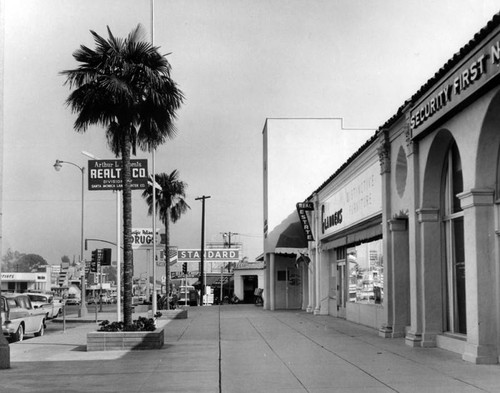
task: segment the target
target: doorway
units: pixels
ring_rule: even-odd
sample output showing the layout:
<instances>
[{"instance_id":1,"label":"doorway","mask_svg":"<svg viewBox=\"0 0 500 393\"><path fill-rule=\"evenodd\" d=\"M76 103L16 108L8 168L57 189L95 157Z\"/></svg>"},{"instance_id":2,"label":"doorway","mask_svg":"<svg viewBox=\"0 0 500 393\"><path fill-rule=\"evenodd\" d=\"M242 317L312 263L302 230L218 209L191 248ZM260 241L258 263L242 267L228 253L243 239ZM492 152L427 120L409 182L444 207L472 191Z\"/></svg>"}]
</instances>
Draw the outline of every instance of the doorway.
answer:
<instances>
[{"instance_id":1,"label":"doorway","mask_svg":"<svg viewBox=\"0 0 500 393\"><path fill-rule=\"evenodd\" d=\"M337 273L336 287L337 295L337 316L341 318L346 318L346 310L347 294L346 285L347 281L346 274L346 247L341 247L336 249Z\"/></svg>"},{"instance_id":2,"label":"doorway","mask_svg":"<svg viewBox=\"0 0 500 393\"><path fill-rule=\"evenodd\" d=\"M295 267L289 266L282 270L277 270L276 295L276 309L300 309L302 306L302 280L301 269Z\"/></svg>"},{"instance_id":3,"label":"doorway","mask_svg":"<svg viewBox=\"0 0 500 393\"><path fill-rule=\"evenodd\" d=\"M248 303L250 304L255 302L254 294L255 290L258 286L258 276L256 275L249 275L247 276L243 276L243 303Z\"/></svg>"}]
</instances>

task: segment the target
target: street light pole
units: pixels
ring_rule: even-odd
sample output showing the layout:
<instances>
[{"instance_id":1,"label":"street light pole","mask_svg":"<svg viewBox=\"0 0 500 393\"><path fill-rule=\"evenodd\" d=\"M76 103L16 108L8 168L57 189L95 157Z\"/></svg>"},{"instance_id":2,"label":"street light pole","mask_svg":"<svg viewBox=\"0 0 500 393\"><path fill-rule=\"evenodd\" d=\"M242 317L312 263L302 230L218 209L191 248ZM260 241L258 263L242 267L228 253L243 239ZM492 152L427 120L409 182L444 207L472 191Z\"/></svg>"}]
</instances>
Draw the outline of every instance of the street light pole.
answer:
<instances>
[{"instance_id":1,"label":"street light pole","mask_svg":"<svg viewBox=\"0 0 500 393\"><path fill-rule=\"evenodd\" d=\"M205 242L204 238L205 232L205 199L209 199L211 197L203 195L202 197L195 198L195 200L202 200L202 216L201 239L201 260L200 271L201 293L201 305L203 305L203 301L205 293L205 289L204 268L204 250Z\"/></svg>"},{"instance_id":2,"label":"street light pole","mask_svg":"<svg viewBox=\"0 0 500 393\"><path fill-rule=\"evenodd\" d=\"M80 256L80 262L83 266L81 280L81 302L79 312L80 317L87 317L86 294L86 281L85 274L86 266L84 258L84 192L84 179L85 167L81 167L73 163L68 161L64 161L56 159L54 166L56 171L60 171L62 164L68 164L73 166L79 169L81 173L81 237L80 241L81 245Z\"/></svg>"},{"instance_id":3,"label":"street light pole","mask_svg":"<svg viewBox=\"0 0 500 393\"><path fill-rule=\"evenodd\" d=\"M116 245L116 273L117 281L116 285L117 305L117 321L119 322L122 320L121 315L121 284L122 280L121 267L121 233L120 229L121 225L121 192L118 188L114 191L116 194L116 243L110 243ZM86 151L81 151L82 154L94 160L99 160L100 158Z\"/></svg>"}]
</instances>

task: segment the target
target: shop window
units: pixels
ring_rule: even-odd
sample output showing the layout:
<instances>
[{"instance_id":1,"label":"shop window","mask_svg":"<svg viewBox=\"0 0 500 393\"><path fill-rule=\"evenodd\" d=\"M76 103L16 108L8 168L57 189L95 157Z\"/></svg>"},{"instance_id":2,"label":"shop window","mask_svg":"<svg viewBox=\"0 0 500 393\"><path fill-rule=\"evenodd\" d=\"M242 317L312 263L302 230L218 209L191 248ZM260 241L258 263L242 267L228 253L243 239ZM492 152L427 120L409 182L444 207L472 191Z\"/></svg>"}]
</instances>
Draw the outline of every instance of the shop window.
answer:
<instances>
[{"instance_id":1,"label":"shop window","mask_svg":"<svg viewBox=\"0 0 500 393\"><path fill-rule=\"evenodd\" d=\"M444 330L453 333L466 334L466 299L465 276L464 221L464 215L457 195L463 191L463 182L461 161L457 146L454 142L448 152L444 168L444 184L442 205L443 207L443 222L445 242L444 281L445 294L444 311L445 320L444 323Z\"/></svg>"},{"instance_id":2,"label":"shop window","mask_svg":"<svg viewBox=\"0 0 500 393\"><path fill-rule=\"evenodd\" d=\"M381 304L383 300L383 285L384 281L383 262L383 243L381 239L358 245L347 250L347 259L349 263L349 301L358 303L375 304Z\"/></svg>"},{"instance_id":3,"label":"shop window","mask_svg":"<svg viewBox=\"0 0 500 393\"><path fill-rule=\"evenodd\" d=\"M499 201L500 199L500 148L499 146L499 151L497 155L497 164L496 183L496 194L495 196L497 201Z\"/></svg>"},{"instance_id":4,"label":"shop window","mask_svg":"<svg viewBox=\"0 0 500 393\"><path fill-rule=\"evenodd\" d=\"M346 247L340 247L336 249L336 260L338 261L345 260L346 258Z\"/></svg>"},{"instance_id":5,"label":"shop window","mask_svg":"<svg viewBox=\"0 0 500 393\"><path fill-rule=\"evenodd\" d=\"M277 281L286 281L287 275L287 271L285 270L279 270L281 271L277 271Z\"/></svg>"},{"instance_id":6,"label":"shop window","mask_svg":"<svg viewBox=\"0 0 500 393\"><path fill-rule=\"evenodd\" d=\"M396 161L395 180L397 192L400 198L402 198L404 194L406 186L408 169L407 168L407 159L406 154L403 147L400 146Z\"/></svg>"}]
</instances>

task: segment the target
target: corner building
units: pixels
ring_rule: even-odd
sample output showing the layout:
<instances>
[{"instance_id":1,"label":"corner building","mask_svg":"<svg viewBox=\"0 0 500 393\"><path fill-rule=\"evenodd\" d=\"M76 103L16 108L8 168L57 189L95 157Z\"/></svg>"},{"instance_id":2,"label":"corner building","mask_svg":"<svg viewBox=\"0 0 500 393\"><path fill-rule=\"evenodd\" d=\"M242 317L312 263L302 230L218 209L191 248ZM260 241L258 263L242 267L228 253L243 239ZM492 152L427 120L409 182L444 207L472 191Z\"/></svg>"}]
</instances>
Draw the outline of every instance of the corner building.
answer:
<instances>
[{"instance_id":1,"label":"corner building","mask_svg":"<svg viewBox=\"0 0 500 393\"><path fill-rule=\"evenodd\" d=\"M308 245L311 262L307 293L308 311L340 317L379 329L380 335L386 337L404 337L407 344L414 347L438 347L459 353L464 360L479 364L499 363L500 347L500 14L498 14L428 81L334 174L305 201L314 202L315 210L309 214L316 240Z\"/></svg>"}]
</instances>

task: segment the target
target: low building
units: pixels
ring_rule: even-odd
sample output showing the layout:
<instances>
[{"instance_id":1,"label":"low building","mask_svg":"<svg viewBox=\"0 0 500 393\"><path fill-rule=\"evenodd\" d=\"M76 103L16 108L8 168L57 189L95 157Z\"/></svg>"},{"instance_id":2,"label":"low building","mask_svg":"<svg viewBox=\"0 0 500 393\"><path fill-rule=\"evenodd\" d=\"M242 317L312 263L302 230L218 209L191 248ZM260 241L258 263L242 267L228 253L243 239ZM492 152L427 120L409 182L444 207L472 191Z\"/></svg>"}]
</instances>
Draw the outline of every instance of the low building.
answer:
<instances>
[{"instance_id":1,"label":"low building","mask_svg":"<svg viewBox=\"0 0 500 393\"><path fill-rule=\"evenodd\" d=\"M9 292L27 292L31 291L42 292L49 292L51 289L51 277L50 273L44 272L1 272L1 290Z\"/></svg>"},{"instance_id":2,"label":"low building","mask_svg":"<svg viewBox=\"0 0 500 393\"><path fill-rule=\"evenodd\" d=\"M234 284L234 294L244 303L254 303L255 301L254 293L257 288L264 288L264 261L252 261L252 262L244 260L237 263L233 270L234 278L233 276Z\"/></svg>"}]
</instances>

